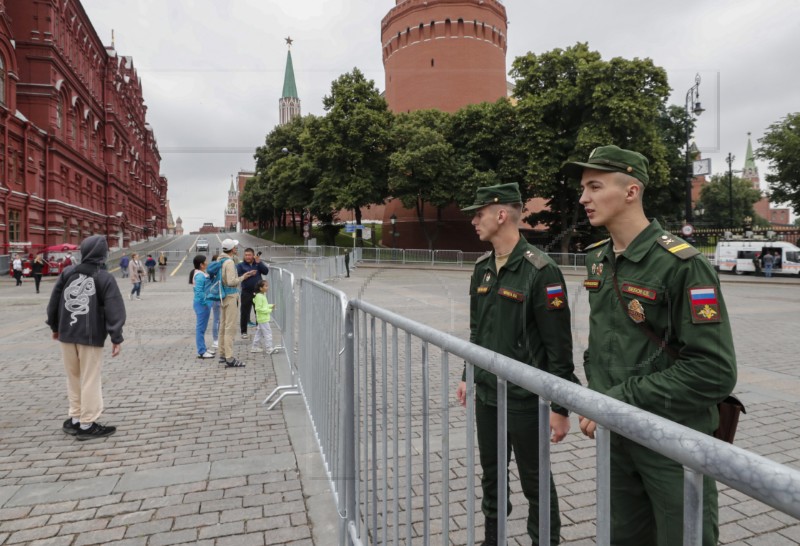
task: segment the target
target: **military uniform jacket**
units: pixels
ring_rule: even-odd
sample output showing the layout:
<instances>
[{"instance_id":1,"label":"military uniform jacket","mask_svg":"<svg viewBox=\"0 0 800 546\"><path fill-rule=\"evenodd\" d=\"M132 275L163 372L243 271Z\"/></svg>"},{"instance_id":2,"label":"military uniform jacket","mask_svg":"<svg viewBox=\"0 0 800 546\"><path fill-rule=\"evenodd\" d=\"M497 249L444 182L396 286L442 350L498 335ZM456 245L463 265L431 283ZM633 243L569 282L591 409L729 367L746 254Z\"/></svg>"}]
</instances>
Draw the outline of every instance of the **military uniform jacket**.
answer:
<instances>
[{"instance_id":1,"label":"military uniform jacket","mask_svg":"<svg viewBox=\"0 0 800 546\"><path fill-rule=\"evenodd\" d=\"M712 433L718 426L717 404L732 392L736 379L736 363L729 320L716 273L705 258L686 242L664 231L654 220L616 260L609 240L587 248L588 277L584 284L589 294L590 310L590 328L588 349L585 353L584 364L589 387L611 397L706 433ZM678 354L675 360L636 323L641 323ZM614 287L614 273L622 304Z\"/></svg>"},{"instance_id":2,"label":"military uniform jacket","mask_svg":"<svg viewBox=\"0 0 800 546\"><path fill-rule=\"evenodd\" d=\"M498 274L493 251L477 260L470 284L470 341L485 348L544 370L565 379L575 381L572 351L571 323L566 290L562 273L548 256L529 244L522 236ZM484 404L493 405L497 403L496 376L475 366L476 395ZM508 409L537 409L538 398L530 392L509 382L507 391ZM563 411L555 405L554 410Z\"/></svg>"}]
</instances>

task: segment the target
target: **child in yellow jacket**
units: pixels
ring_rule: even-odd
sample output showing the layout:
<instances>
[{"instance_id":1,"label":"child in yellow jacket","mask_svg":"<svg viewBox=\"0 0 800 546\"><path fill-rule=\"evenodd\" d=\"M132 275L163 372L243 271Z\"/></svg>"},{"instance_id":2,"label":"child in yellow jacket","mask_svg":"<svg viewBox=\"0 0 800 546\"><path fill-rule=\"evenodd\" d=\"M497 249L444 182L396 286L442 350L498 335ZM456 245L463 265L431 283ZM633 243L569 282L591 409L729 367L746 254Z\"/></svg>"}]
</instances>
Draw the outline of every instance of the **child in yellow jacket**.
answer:
<instances>
[{"instance_id":1,"label":"child in yellow jacket","mask_svg":"<svg viewBox=\"0 0 800 546\"><path fill-rule=\"evenodd\" d=\"M257 291L253 301L253 305L256 313L257 325L255 334L253 338L251 353L259 353L265 351L270 354L275 352L273 345L272 333L270 325L271 314L275 306L274 304L269 304L266 296L269 286L268 281L262 279L257 285ZM263 339L264 348L259 346Z\"/></svg>"}]
</instances>

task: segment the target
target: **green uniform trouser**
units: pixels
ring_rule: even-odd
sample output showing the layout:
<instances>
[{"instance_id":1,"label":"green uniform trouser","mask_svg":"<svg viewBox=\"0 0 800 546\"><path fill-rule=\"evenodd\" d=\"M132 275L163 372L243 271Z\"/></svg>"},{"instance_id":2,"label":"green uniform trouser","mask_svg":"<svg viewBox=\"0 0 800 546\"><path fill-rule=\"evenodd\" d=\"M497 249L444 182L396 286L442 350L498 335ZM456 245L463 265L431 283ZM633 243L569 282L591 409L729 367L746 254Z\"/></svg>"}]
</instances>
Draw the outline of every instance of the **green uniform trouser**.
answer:
<instances>
[{"instance_id":1,"label":"green uniform trouser","mask_svg":"<svg viewBox=\"0 0 800 546\"><path fill-rule=\"evenodd\" d=\"M514 452L523 492L529 504L527 526L528 534L533 540L533 545L538 545L539 524L538 503L539 488L538 467L538 409L523 411L507 411L507 436L508 454L507 461L510 461L512 450ZM497 407L486 405L476 398L476 423L481 464L483 469L481 482L483 492L482 511L487 518L498 518L498 509L497 488L498 484L497 469ZM550 481L551 545L558 545L560 536L560 519L557 494L551 473ZM511 504L509 499L507 513L511 514Z\"/></svg>"},{"instance_id":2,"label":"green uniform trouser","mask_svg":"<svg viewBox=\"0 0 800 546\"><path fill-rule=\"evenodd\" d=\"M682 465L616 434L611 435L611 544L617 546L679 546L683 544L683 485L684 473ZM703 546L714 546L718 545L718 498L715 480L704 475L703 486Z\"/></svg>"}]
</instances>

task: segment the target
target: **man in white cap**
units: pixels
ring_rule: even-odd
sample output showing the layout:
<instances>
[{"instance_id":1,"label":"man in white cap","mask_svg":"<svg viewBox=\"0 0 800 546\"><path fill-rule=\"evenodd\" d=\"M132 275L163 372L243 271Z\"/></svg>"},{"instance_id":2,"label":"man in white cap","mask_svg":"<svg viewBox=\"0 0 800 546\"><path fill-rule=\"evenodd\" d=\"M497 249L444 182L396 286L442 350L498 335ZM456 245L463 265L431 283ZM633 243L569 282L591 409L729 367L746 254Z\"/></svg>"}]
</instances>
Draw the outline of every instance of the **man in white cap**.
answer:
<instances>
[{"instance_id":1,"label":"man in white cap","mask_svg":"<svg viewBox=\"0 0 800 546\"><path fill-rule=\"evenodd\" d=\"M223 298L221 304L221 316L219 338L219 346L221 350L220 363L225 363L226 367L245 367L244 363L233 357L233 341L237 325L239 288L242 281L256 274L256 270L249 271L238 277L235 262L239 241L228 238L221 242L223 254L219 259L223 262L221 267Z\"/></svg>"}]
</instances>

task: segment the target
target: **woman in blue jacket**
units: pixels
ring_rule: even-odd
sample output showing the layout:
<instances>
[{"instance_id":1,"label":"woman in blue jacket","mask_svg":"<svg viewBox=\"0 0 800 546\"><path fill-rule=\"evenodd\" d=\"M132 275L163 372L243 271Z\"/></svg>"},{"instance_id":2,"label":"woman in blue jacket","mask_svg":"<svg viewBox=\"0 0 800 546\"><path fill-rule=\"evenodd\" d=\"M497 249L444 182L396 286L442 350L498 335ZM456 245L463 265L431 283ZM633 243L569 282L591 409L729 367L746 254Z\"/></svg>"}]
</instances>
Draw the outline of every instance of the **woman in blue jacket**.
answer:
<instances>
[{"instance_id":1,"label":"woman in blue jacket","mask_svg":"<svg viewBox=\"0 0 800 546\"><path fill-rule=\"evenodd\" d=\"M207 265L205 255L200 254L194 257L193 263L195 270L193 276L194 293L193 306L196 316L196 345L199 359L209 359L214 358L215 354L212 350L208 350L205 343L205 334L208 325L211 309L212 302L207 300L205 292L206 287L206 283L210 282L208 276L205 272Z\"/></svg>"}]
</instances>

